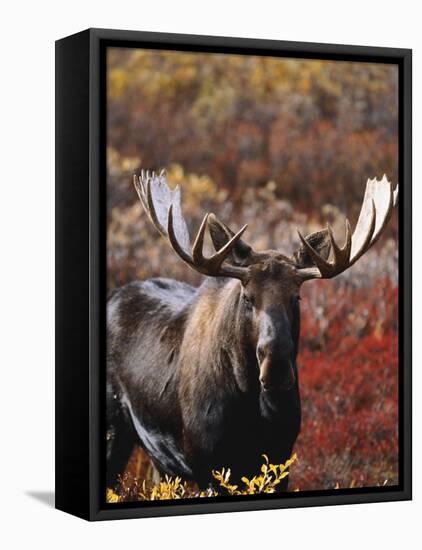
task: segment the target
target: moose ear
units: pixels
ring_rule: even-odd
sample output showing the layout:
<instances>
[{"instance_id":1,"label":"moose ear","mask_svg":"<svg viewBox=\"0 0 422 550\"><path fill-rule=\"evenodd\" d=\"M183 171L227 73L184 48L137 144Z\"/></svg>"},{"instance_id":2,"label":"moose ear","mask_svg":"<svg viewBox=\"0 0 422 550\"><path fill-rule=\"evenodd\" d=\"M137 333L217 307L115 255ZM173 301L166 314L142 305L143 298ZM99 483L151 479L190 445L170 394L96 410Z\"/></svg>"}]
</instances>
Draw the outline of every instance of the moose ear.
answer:
<instances>
[{"instance_id":1,"label":"moose ear","mask_svg":"<svg viewBox=\"0 0 422 550\"><path fill-rule=\"evenodd\" d=\"M327 260L329 256L331 248L331 243L328 229L325 229L312 233L305 237L306 240L323 259ZM313 267L315 265L305 246L302 243L293 255L293 259L297 268Z\"/></svg>"},{"instance_id":2,"label":"moose ear","mask_svg":"<svg viewBox=\"0 0 422 550\"><path fill-rule=\"evenodd\" d=\"M208 227L213 244L216 251L220 250L235 234L231 229L218 219L212 212L208 217ZM228 261L236 265L247 265L250 258L253 253L252 247L247 244L243 240L239 239L232 250L230 255L228 257Z\"/></svg>"}]
</instances>

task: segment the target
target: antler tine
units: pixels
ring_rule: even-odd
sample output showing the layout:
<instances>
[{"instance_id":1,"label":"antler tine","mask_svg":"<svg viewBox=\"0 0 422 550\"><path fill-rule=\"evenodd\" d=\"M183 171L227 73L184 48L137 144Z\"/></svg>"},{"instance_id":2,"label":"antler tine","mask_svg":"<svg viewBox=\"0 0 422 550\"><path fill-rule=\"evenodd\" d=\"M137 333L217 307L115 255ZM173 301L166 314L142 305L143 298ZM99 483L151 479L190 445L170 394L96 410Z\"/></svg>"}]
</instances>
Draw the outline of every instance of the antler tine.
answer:
<instances>
[{"instance_id":1,"label":"antler tine","mask_svg":"<svg viewBox=\"0 0 422 550\"><path fill-rule=\"evenodd\" d=\"M364 239L358 251L355 250L350 262L350 265L353 265L373 244L372 239L374 235L375 228L376 222L376 208L374 200L371 198L370 202L371 206L371 210L369 226L366 229L366 233L364 233ZM355 230L353 236L357 235L358 224Z\"/></svg>"},{"instance_id":2,"label":"antler tine","mask_svg":"<svg viewBox=\"0 0 422 550\"><path fill-rule=\"evenodd\" d=\"M303 236L299 230L297 232L302 243L311 257L315 264L318 268L321 274L329 270L331 266L329 262L320 256L317 251L313 248ZM302 270L300 271L303 273L306 271Z\"/></svg>"},{"instance_id":3,"label":"antler tine","mask_svg":"<svg viewBox=\"0 0 422 550\"><path fill-rule=\"evenodd\" d=\"M133 183L137 193L142 205L143 206L145 211L149 211L148 210L144 185L142 173L141 172L141 177L138 178L135 174L133 177Z\"/></svg>"},{"instance_id":4,"label":"antler tine","mask_svg":"<svg viewBox=\"0 0 422 550\"><path fill-rule=\"evenodd\" d=\"M194 242L192 249L192 257L187 253L183 249L178 241L174 228L173 215L173 205L170 205L168 213L168 235L170 243L177 254L194 269L205 275L212 276L217 276L232 277L244 280L248 273L249 269L230 265L222 267L223 263L245 230L247 225L243 226L221 249L210 257L203 256L203 246L205 231L209 214L208 213L204 216Z\"/></svg>"},{"instance_id":5,"label":"antler tine","mask_svg":"<svg viewBox=\"0 0 422 550\"><path fill-rule=\"evenodd\" d=\"M133 183L138 195L142 205L149 216L149 212L146 191L146 175L144 170L141 170L141 174L139 177L134 174L133 179Z\"/></svg>"},{"instance_id":6,"label":"antler tine","mask_svg":"<svg viewBox=\"0 0 422 550\"><path fill-rule=\"evenodd\" d=\"M140 200L148 216L160 234L168 238L170 244L176 253L193 269L205 275L214 276L224 276L245 279L248 272L247 268L223 264L247 227L246 225L226 243L223 247L210 257L205 257L203 253L204 238L209 214L205 214L190 253L189 237L185 221L181 212L180 199L180 191L178 186L172 190L168 187L165 177L165 170L161 171L158 175L156 173L142 170L139 179L134 175L134 185Z\"/></svg>"},{"instance_id":7,"label":"antler tine","mask_svg":"<svg viewBox=\"0 0 422 550\"><path fill-rule=\"evenodd\" d=\"M352 237L349 222L346 218L346 237L344 246L340 248L334 239L331 227L327 226L332 252L332 261L324 259L299 232L299 238L312 259L316 267L305 268L298 270L304 280L316 278L331 278L341 273L350 267L366 252L371 248L381 235L391 215L393 209L397 202L398 185L395 190L384 174L381 181L368 179L361 210L355 230Z\"/></svg>"},{"instance_id":8,"label":"antler tine","mask_svg":"<svg viewBox=\"0 0 422 550\"><path fill-rule=\"evenodd\" d=\"M164 228L161 224L158 218L153 200L152 194L152 190L151 190L153 178L155 178L155 173L151 178L147 176L146 183L146 196L147 210L149 214L151 220L159 232L164 236L166 236L166 232Z\"/></svg>"},{"instance_id":9,"label":"antler tine","mask_svg":"<svg viewBox=\"0 0 422 550\"><path fill-rule=\"evenodd\" d=\"M194 242L192 249L192 253L193 263L197 265L201 265L204 263L205 259L203 255L203 246L205 231L209 214L207 213L204 217L202 221Z\"/></svg>"},{"instance_id":10,"label":"antler tine","mask_svg":"<svg viewBox=\"0 0 422 550\"><path fill-rule=\"evenodd\" d=\"M345 228L345 242L342 248L339 247L335 240L333 235L331 226L328 223L327 227L330 240L331 248L333 255L333 268L330 272L330 276L335 276L339 270L344 270L349 266L352 243L352 236L350 224L349 220L346 217Z\"/></svg>"},{"instance_id":11,"label":"antler tine","mask_svg":"<svg viewBox=\"0 0 422 550\"><path fill-rule=\"evenodd\" d=\"M246 229L247 227L247 223L220 249L207 259L203 255L203 243L205 230L209 215L207 212L202 222L193 246L193 259L195 264L207 264L210 270L218 271Z\"/></svg>"},{"instance_id":12,"label":"antler tine","mask_svg":"<svg viewBox=\"0 0 422 550\"><path fill-rule=\"evenodd\" d=\"M175 234L173 222L173 204L171 204L168 211L168 223L167 227L168 231L168 237L171 245L177 254L188 264L193 267L193 260L184 250L180 245Z\"/></svg>"},{"instance_id":13,"label":"antler tine","mask_svg":"<svg viewBox=\"0 0 422 550\"><path fill-rule=\"evenodd\" d=\"M396 187L393 192L393 206L394 208L397 204L398 200L398 185L396 185Z\"/></svg>"},{"instance_id":14,"label":"antler tine","mask_svg":"<svg viewBox=\"0 0 422 550\"><path fill-rule=\"evenodd\" d=\"M225 260L228 256L236 244L240 239L242 235L248 226L246 223L218 252L215 253L212 257L217 263L217 265L221 265Z\"/></svg>"},{"instance_id":15,"label":"antler tine","mask_svg":"<svg viewBox=\"0 0 422 550\"><path fill-rule=\"evenodd\" d=\"M333 235L331 226L327 225L328 233L333 254L333 261L332 263L322 257L302 235L298 230L298 233L301 241L307 250L313 260L319 271L318 277L329 278L336 276L341 271L347 268L349 264L352 242L350 223L346 218L346 231L345 244L340 248L336 242Z\"/></svg>"}]
</instances>

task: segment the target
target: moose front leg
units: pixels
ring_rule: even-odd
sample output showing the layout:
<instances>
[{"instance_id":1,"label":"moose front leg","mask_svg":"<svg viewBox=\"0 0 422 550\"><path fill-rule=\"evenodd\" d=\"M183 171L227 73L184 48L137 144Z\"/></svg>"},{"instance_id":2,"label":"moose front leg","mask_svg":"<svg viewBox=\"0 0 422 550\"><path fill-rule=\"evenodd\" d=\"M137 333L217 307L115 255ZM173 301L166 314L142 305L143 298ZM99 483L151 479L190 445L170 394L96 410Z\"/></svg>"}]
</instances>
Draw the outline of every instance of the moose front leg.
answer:
<instances>
[{"instance_id":1,"label":"moose front leg","mask_svg":"<svg viewBox=\"0 0 422 550\"><path fill-rule=\"evenodd\" d=\"M136 433L126 412L122 409L122 405L114 395L108 392L107 399L107 418L106 445L107 460L106 475L106 479L107 487L114 488L118 481L118 477L123 474L135 444L139 442Z\"/></svg>"}]
</instances>

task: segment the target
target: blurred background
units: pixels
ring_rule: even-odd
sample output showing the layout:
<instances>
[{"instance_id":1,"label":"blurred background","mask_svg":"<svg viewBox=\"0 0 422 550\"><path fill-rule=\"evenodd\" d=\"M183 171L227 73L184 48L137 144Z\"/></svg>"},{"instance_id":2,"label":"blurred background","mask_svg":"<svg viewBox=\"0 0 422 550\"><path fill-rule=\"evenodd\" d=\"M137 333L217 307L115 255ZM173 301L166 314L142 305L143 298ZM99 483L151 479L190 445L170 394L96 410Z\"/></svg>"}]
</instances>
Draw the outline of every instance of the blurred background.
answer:
<instances>
[{"instance_id":1,"label":"blurred background","mask_svg":"<svg viewBox=\"0 0 422 550\"><path fill-rule=\"evenodd\" d=\"M274 248L290 255L298 245L297 228L306 234L331 223L340 241L344 238L344 219L347 214L353 226L357 219L367 179L385 175L396 184L398 171L398 67L379 64L109 48L108 52L107 201L108 231L107 254L109 291L130 281L155 276L173 277L198 286L201 277L187 267L163 241L144 214L132 184L132 176L141 169L166 169L170 185L181 183L184 213L192 237L206 211L213 211L234 230L248 222L245 239L257 249ZM398 414L397 410L398 370L398 273L397 214L393 215L382 238L353 268L331 281L312 281L303 285L301 347L298 359L303 411L302 431L295 448L299 458L290 471L290 489L306 490L398 484ZM127 470L135 477L148 478L151 472L146 455L135 450Z\"/></svg>"}]
</instances>

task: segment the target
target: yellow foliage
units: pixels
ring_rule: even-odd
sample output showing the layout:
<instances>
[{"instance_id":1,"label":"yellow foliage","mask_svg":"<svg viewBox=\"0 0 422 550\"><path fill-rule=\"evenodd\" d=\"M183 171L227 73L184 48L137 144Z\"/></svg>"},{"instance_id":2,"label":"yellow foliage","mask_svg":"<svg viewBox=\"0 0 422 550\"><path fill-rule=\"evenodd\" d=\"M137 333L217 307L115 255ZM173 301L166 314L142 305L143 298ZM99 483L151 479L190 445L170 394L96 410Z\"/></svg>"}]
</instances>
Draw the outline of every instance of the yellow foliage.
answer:
<instances>
[{"instance_id":1,"label":"yellow foliage","mask_svg":"<svg viewBox=\"0 0 422 550\"><path fill-rule=\"evenodd\" d=\"M114 503L119 501L119 495L112 490L114 489L108 488L107 487L106 495L106 499L108 503Z\"/></svg>"},{"instance_id":2,"label":"yellow foliage","mask_svg":"<svg viewBox=\"0 0 422 550\"><path fill-rule=\"evenodd\" d=\"M130 501L168 500L225 496L236 496L275 493L279 484L289 473L289 468L297 459L296 453L283 464L276 465L270 464L268 456L263 453L264 462L260 468L260 473L250 479L246 477L241 478L242 486L236 485L230 482L231 474L231 468L223 468L219 471L213 470L212 475L219 484L201 491L191 482L184 481L179 477L173 478L167 475L156 484L134 478L121 479L119 485L116 490L107 487L106 496L106 502L111 503ZM347 488L353 488L357 485L353 479ZM333 489L341 489L338 481ZM296 492L300 491L299 486L290 490ZM387 484L389 480L385 480L383 485Z\"/></svg>"},{"instance_id":3,"label":"yellow foliage","mask_svg":"<svg viewBox=\"0 0 422 550\"><path fill-rule=\"evenodd\" d=\"M295 453L285 464L271 465L267 456L263 454L264 462L260 469L260 474L250 479L242 477L243 486L234 485L230 482L231 472L230 468L212 472L213 477L218 481L218 486L201 491L194 488L179 477L173 478L167 475L156 484L148 484L144 479L139 487L137 479L135 483L137 500L162 500L219 496L248 495L264 493L274 493L282 479L289 474L288 469L297 457ZM106 500L110 503L126 501L124 486L119 488L117 493L111 489L107 488ZM129 492L133 496L133 489Z\"/></svg>"},{"instance_id":4,"label":"yellow foliage","mask_svg":"<svg viewBox=\"0 0 422 550\"><path fill-rule=\"evenodd\" d=\"M167 171L167 177L172 186L180 184L183 189L183 205L187 210L191 208L196 208L200 201L205 198L209 201L224 202L227 195L225 191L218 188L214 181L208 175L198 175L194 173L188 173L184 171L183 167L177 164L171 164Z\"/></svg>"},{"instance_id":5,"label":"yellow foliage","mask_svg":"<svg viewBox=\"0 0 422 550\"><path fill-rule=\"evenodd\" d=\"M261 466L261 474L250 479L242 476L241 480L244 484L244 487L239 489L236 485L229 484L230 470L221 472L213 471L213 475L219 482L221 487L225 488L229 494L234 495L256 494L263 493L275 493L278 484L289 474L288 469L292 463L296 460L297 456L295 453L285 464L276 465L270 464L267 455L263 455L265 463Z\"/></svg>"}]
</instances>

